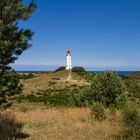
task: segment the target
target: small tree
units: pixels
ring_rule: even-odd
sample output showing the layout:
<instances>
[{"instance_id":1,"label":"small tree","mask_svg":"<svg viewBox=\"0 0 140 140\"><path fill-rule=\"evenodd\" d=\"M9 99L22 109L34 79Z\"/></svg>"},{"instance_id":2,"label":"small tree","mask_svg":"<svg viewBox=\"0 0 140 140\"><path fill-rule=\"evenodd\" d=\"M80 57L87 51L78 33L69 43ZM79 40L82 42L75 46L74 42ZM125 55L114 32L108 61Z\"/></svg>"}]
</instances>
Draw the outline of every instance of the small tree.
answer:
<instances>
[{"instance_id":1,"label":"small tree","mask_svg":"<svg viewBox=\"0 0 140 140\"><path fill-rule=\"evenodd\" d=\"M91 100L92 99L96 102L100 102L108 106L113 105L111 104L116 104L120 96L122 96L124 93L124 87L121 79L116 73L111 71L108 71L101 74L98 74L95 76L91 86L90 93Z\"/></svg>"},{"instance_id":2,"label":"small tree","mask_svg":"<svg viewBox=\"0 0 140 140\"><path fill-rule=\"evenodd\" d=\"M27 20L32 14L35 11L36 7L36 6L33 0L31 1L29 5L25 5L22 0L0 0L0 98L6 98L5 97L5 96L13 94L19 92L20 88L19 81L18 77L17 77L15 72L9 67L9 64L14 63L23 52L31 46L28 42L32 37L33 33L30 29L20 29L18 24L20 20ZM2 102L3 99L1 99Z\"/></svg>"}]
</instances>

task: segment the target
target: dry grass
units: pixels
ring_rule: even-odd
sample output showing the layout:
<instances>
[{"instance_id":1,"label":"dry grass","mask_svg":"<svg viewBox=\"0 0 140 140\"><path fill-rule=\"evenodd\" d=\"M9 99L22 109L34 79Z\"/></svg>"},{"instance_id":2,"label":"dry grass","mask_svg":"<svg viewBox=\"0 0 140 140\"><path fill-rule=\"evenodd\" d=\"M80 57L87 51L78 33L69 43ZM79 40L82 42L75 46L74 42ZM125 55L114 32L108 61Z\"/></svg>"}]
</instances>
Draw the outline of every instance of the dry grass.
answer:
<instances>
[{"instance_id":1,"label":"dry grass","mask_svg":"<svg viewBox=\"0 0 140 140\"><path fill-rule=\"evenodd\" d=\"M55 109L55 108L50 109L45 106L42 104L20 103L22 104L14 104L11 108L11 109L14 113L16 117L16 119L23 123L24 123L23 133L28 134L31 136L26 140L110 140L114 139L113 136L118 134L121 129L122 125L121 120L122 117L121 112L118 112L114 113L109 110L106 110L107 114L107 119L103 121L94 121L91 117L91 113L89 109L87 108L59 108ZM74 84L78 86L88 85L90 83L84 82L86 81L77 75L78 74L73 73L72 78L69 82L66 82L67 76L69 75L68 71L59 71L61 72L53 73L49 73L37 74L37 76L33 78L23 81L25 85L23 93L25 94L29 94L32 92L36 93L39 90L45 90L49 88L50 88L49 83L49 81L54 81L57 83L53 86L56 88L63 88L68 87ZM60 80L54 80L54 78L60 78Z\"/></svg>"},{"instance_id":2,"label":"dry grass","mask_svg":"<svg viewBox=\"0 0 140 140\"><path fill-rule=\"evenodd\" d=\"M26 140L106 140L113 139L112 136L117 134L121 128L121 113L119 112L115 112L117 113L113 114L108 110L106 110L107 113L109 117L104 121L96 121L92 120L90 114L90 110L87 108L75 108L63 109L65 108L59 109L42 109L38 108L35 110L30 110L26 112L23 112L17 111L13 113L16 115L17 120L24 123L25 125L23 131L23 133L29 134L31 136Z\"/></svg>"}]
</instances>

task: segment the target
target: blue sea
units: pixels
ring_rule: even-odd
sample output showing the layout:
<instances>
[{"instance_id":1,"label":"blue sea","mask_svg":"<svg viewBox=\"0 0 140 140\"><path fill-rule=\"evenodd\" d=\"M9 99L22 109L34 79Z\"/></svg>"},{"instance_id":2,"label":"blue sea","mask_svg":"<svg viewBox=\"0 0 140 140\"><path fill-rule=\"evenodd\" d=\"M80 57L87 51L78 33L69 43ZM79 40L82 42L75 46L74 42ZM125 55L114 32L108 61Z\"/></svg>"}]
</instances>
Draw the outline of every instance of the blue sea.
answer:
<instances>
[{"instance_id":1,"label":"blue sea","mask_svg":"<svg viewBox=\"0 0 140 140\"><path fill-rule=\"evenodd\" d=\"M18 71L16 72L23 73L41 73L50 72L48 71L35 71L31 70L33 71L28 70L26 71ZM124 75L131 74L136 72L138 71L115 71L120 75ZM104 71L89 71L87 72L99 73L106 72Z\"/></svg>"},{"instance_id":2,"label":"blue sea","mask_svg":"<svg viewBox=\"0 0 140 140\"><path fill-rule=\"evenodd\" d=\"M124 75L131 74L136 72L138 71L115 71L120 75ZM92 71L90 72L101 73L106 71Z\"/></svg>"}]
</instances>

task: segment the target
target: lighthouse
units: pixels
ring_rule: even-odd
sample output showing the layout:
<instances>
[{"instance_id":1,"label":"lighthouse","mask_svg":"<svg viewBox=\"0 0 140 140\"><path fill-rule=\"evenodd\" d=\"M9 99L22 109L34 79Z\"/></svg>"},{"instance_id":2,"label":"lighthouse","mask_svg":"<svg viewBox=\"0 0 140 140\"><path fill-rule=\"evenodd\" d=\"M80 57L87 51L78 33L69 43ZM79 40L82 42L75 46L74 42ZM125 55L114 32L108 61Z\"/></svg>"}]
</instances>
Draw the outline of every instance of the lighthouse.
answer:
<instances>
[{"instance_id":1,"label":"lighthouse","mask_svg":"<svg viewBox=\"0 0 140 140\"><path fill-rule=\"evenodd\" d=\"M69 49L66 54L66 70L71 70L72 68L71 53Z\"/></svg>"}]
</instances>

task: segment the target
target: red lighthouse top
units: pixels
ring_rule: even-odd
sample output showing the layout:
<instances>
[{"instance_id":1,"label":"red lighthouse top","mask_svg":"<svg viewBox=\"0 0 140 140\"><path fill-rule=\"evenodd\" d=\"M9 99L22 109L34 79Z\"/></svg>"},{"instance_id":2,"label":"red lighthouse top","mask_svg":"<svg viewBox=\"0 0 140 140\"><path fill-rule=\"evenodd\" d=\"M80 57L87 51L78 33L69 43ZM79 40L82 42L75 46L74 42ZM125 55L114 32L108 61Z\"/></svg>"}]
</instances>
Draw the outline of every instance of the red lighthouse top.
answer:
<instances>
[{"instance_id":1,"label":"red lighthouse top","mask_svg":"<svg viewBox=\"0 0 140 140\"><path fill-rule=\"evenodd\" d=\"M67 55L71 55L71 54L70 50L68 50L66 55L69 56Z\"/></svg>"}]
</instances>

